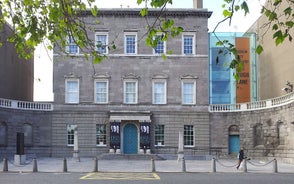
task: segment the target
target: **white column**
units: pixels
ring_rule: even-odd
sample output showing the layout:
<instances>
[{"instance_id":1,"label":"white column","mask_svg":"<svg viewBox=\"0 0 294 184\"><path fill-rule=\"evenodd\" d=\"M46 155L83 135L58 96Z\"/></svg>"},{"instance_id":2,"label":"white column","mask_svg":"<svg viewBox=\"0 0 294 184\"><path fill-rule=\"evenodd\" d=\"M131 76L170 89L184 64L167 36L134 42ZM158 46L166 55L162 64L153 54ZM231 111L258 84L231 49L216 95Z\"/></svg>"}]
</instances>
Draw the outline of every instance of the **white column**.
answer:
<instances>
[{"instance_id":1,"label":"white column","mask_svg":"<svg viewBox=\"0 0 294 184\"><path fill-rule=\"evenodd\" d=\"M179 136L178 151L178 161L181 161L179 160L184 159L184 149L183 136L183 132L181 131L179 131Z\"/></svg>"},{"instance_id":2,"label":"white column","mask_svg":"<svg viewBox=\"0 0 294 184\"><path fill-rule=\"evenodd\" d=\"M80 160L79 156L78 141L78 132L77 128L75 128L74 133L74 145L73 158L77 161L79 162Z\"/></svg>"}]
</instances>

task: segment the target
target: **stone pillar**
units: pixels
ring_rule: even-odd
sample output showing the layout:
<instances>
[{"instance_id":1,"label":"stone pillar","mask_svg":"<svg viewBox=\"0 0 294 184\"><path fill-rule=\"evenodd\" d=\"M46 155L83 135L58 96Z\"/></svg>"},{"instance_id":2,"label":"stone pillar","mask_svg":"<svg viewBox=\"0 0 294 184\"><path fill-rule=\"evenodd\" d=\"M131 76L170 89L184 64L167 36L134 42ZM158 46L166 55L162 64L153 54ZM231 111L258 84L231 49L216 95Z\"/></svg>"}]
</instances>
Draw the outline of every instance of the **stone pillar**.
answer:
<instances>
[{"instance_id":1,"label":"stone pillar","mask_svg":"<svg viewBox=\"0 0 294 184\"><path fill-rule=\"evenodd\" d=\"M79 154L78 143L78 132L77 127L74 131L74 145L73 158L76 159L74 160L79 162L80 160Z\"/></svg>"},{"instance_id":2,"label":"stone pillar","mask_svg":"<svg viewBox=\"0 0 294 184\"><path fill-rule=\"evenodd\" d=\"M183 132L181 131L179 131L179 136L178 151L178 161L182 160L183 158L184 160L184 149L183 136Z\"/></svg>"}]
</instances>

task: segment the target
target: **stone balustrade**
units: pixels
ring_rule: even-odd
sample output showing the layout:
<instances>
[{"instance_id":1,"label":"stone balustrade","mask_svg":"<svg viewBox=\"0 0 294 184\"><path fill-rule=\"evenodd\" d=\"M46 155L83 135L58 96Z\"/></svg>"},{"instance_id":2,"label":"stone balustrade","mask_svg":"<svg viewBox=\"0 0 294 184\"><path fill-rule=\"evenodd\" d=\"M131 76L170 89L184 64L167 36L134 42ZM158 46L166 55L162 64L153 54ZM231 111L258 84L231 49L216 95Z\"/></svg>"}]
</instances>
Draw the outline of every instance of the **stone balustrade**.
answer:
<instances>
[{"instance_id":1,"label":"stone balustrade","mask_svg":"<svg viewBox=\"0 0 294 184\"><path fill-rule=\"evenodd\" d=\"M245 103L231 104L210 104L209 107L209 111L212 112L227 112L246 111L258 110L276 107L280 106L285 105L294 101L294 92L291 93L289 93L283 96L278 97L270 99L252 102Z\"/></svg>"},{"instance_id":2,"label":"stone balustrade","mask_svg":"<svg viewBox=\"0 0 294 184\"><path fill-rule=\"evenodd\" d=\"M15 109L24 110L42 111L52 111L53 109L53 105L52 103L38 102L19 101L15 100L5 99L0 98L0 107L3 108Z\"/></svg>"}]
</instances>

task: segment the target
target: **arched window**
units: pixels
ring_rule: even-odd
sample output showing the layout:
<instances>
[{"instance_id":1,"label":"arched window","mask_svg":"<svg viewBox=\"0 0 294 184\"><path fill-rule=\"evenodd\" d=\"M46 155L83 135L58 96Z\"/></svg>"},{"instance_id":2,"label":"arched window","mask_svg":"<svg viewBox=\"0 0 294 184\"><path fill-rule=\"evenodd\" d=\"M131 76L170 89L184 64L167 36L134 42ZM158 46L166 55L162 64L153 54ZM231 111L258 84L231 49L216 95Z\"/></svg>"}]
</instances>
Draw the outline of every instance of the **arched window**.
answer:
<instances>
[{"instance_id":1,"label":"arched window","mask_svg":"<svg viewBox=\"0 0 294 184\"><path fill-rule=\"evenodd\" d=\"M279 145L283 145L285 144L284 133L284 126L282 121L278 121L276 126L277 136L277 141Z\"/></svg>"},{"instance_id":2,"label":"arched window","mask_svg":"<svg viewBox=\"0 0 294 184\"><path fill-rule=\"evenodd\" d=\"M32 125L26 123L26 124L23 125L24 141L24 145L27 146L32 146L33 144L33 129Z\"/></svg>"},{"instance_id":3,"label":"arched window","mask_svg":"<svg viewBox=\"0 0 294 184\"><path fill-rule=\"evenodd\" d=\"M7 133L7 126L5 122L1 122L3 123L0 123L0 146L3 147L7 146L7 138L8 134Z\"/></svg>"},{"instance_id":4,"label":"arched window","mask_svg":"<svg viewBox=\"0 0 294 184\"><path fill-rule=\"evenodd\" d=\"M255 125L253 129L253 130L254 146L263 145L264 145L264 140L263 142L264 137L263 132L262 124L259 123Z\"/></svg>"}]
</instances>

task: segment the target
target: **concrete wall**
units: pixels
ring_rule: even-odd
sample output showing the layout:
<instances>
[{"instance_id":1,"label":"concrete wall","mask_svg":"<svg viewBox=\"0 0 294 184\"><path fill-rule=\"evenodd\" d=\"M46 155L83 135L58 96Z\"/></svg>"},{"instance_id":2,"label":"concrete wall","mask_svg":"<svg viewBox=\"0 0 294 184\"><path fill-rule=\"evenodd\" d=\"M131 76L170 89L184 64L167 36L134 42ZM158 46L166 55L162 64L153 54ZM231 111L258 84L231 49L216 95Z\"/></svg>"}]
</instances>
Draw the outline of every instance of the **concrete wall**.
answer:
<instances>
[{"instance_id":1,"label":"concrete wall","mask_svg":"<svg viewBox=\"0 0 294 184\"><path fill-rule=\"evenodd\" d=\"M11 28L6 24L4 24L2 29L0 33L1 37L0 38L3 45L0 48L0 98L3 98L16 100L33 101L33 96L34 74L34 66L33 59L30 60L20 59L17 54L13 44L8 42L7 41L8 37L12 34Z\"/></svg>"},{"instance_id":2,"label":"concrete wall","mask_svg":"<svg viewBox=\"0 0 294 184\"><path fill-rule=\"evenodd\" d=\"M268 22L268 18L263 15L251 27L248 32L257 32L258 41L263 47L263 51L258 57L258 73L259 77L258 81L259 91L259 95L260 99L267 99L277 97L285 94L285 91L282 90L282 88L286 87L286 81L290 81L293 85L294 79L293 70L294 66L293 57L293 52L294 47L293 43L287 37L282 44L276 45L273 35L276 31L271 31L273 22L270 27L266 26ZM280 15L279 13L283 14L283 10L287 8L289 4L283 1L281 7L277 9L279 20L284 21L285 17ZM289 34L293 34L293 30L290 30ZM268 2L270 10L271 4ZM280 13L278 10L282 10Z\"/></svg>"}]
</instances>

